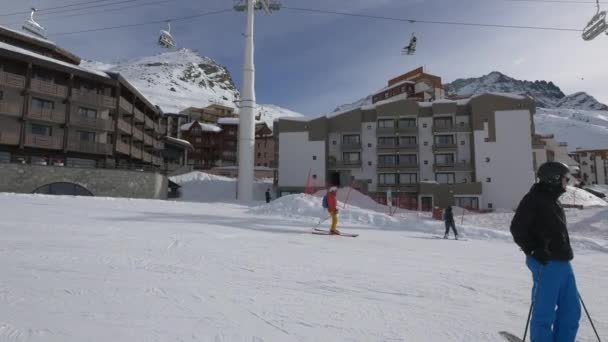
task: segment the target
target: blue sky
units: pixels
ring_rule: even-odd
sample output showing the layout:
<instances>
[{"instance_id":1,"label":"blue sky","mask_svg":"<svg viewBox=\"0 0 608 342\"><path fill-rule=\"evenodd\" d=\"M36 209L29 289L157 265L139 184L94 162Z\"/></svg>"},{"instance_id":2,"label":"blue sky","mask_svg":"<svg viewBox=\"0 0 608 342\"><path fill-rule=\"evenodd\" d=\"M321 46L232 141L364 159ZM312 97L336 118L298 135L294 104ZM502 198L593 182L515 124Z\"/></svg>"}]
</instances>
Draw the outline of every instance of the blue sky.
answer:
<instances>
[{"instance_id":1,"label":"blue sky","mask_svg":"<svg viewBox=\"0 0 608 342\"><path fill-rule=\"evenodd\" d=\"M447 82L463 77L477 77L496 70L518 79L554 81L566 94L585 90L602 102L608 103L608 88L604 83L608 70L608 36L601 36L591 42L583 41L578 33L419 24L319 14L311 14L285 9L270 16L259 13L256 18L256 90L258 102L276 104L309 115L316 115L330 111L341 104L355 101L383 87L388 79L422 65ZM497 24L583 28L595 11L594 5L587 3L573 4L520 2L493 0L283 0L284 6L308 8L406 18ZM173 32L181 47L194 49L228 67L239 88L242 62L244 17L242 13L232 12L173 23ZM63 32L165 19L209 11L231 8L233 0L174 0L168 3L145 6L118 11L57 18L58 14L41 15L38 20L52 33ZM163 51L155 45L160 24L109 31L49 37L55 42L84 58L108 62L155 54ZM81 2L85 0L23 0L0 3L0 14L25 10L31 6L46 8ZM414 56L401 56L400 51L413 31L418 35L418 53ZM23 15L0 17L0 24L18 27ZM159 0L138 0L134 2L105 7L114 8L136 5ZM80 10L84 13L102 10L102 8ZM121 0L105 0L113 3ZM67 12L60 15L79 13Z\"/></svg>"}]
</instances>

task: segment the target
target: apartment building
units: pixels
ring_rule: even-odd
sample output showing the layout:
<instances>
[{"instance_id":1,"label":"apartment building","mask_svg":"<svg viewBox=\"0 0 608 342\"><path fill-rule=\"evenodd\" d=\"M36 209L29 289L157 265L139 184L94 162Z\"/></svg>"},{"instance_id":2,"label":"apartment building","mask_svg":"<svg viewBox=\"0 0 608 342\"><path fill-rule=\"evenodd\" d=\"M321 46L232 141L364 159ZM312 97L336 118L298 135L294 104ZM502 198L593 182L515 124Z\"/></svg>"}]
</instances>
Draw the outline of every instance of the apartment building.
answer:
<instances>
[{"instance_id":1,"label":"apartment building","mask_svg":"<svg viewBox=\"0 0 608 342\"><path fill-rule=\"evenodd\" d=\"M583 185L604 184L608 184L608 149L578 149L570 155L580 164L580 172L578 175Z\"/></svg>"},{"instance_id":2,"label":"apartment building","mask_svg":"<svg viewBox=\"0 0 608 342\"><path fill-rule=\"evenodd\" d=\"M477 209L514 208L534 182L533 143L535 103L531 98L500 94L486 94L459 101L439 100L432 102L420 102L420 97L409 98L406 92L366 106L309 120L283 118L275 122L274 133L278 142L278 195L301 192L307 184L322 187L329 185L347 186L356 183L366 192L381 197L390 192L393 198L401 196L408 199L410 209L428 210L434 206L456 205Z\"/></svg>"},{"instance_id":3,"label":"apartment building","mask_svg":"<svg viewBox=\"0 0 608 342\"><path fill-rule=\"evenodd\" d=\"M575 159L571 157L568 148L568 144L565 142L558 142L553 134L535 134L533 137L533 163L535 172L537 173L539 166L548 161L557 161L568 165L573 175L578 174L579 170L579 164Z\"/></svg>"},{"instance_id":4,"label":"apartment building","mask_svg":"<svg viewBox=\"0 0 608 342\"><path fill-rule=\"evenodd\" d=\"M162 157L164 128L161 122L161 111L141 94L120 75L103 73L82 67L78 57L58 47L54 43L5 28L0 26L0 161L27 165L69 167L121 169L160 171L163 163Z\"/></svg>"}]
</instances>

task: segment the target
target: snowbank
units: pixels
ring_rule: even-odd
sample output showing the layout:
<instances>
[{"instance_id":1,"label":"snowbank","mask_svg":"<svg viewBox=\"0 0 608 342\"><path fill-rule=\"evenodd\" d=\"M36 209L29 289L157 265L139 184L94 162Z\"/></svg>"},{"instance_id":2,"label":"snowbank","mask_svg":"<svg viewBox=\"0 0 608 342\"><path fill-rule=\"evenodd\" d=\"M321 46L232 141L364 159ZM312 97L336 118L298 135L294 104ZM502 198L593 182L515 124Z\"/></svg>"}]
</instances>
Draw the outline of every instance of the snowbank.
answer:
<instances>
[{"instance_id":1,"label":"snowbank","mask_svg":"<svg viewBox=\"0 0 608 342\"><path fill-rule=\"evenodd\" d=\"M607 202L592 194L582 189L574 187L569 186L567 192L560 197L560 201L562 204L573 205L582 205L583 207L604 206L608 206Z\"/></svg>"},{"instance_id":2,"label":"snowbank","mask_svg":"<svg viewBox=\"0 0 608 342\"><path fill-rule=\"evenodd\" d=\"M183 175L169 178L174 182L181 186L180 190L181 194L179 200L191 202L228 202L237 200L237 179L214 175L198 171L194 171ZM259 201L264 200L266 190L272 187L272 182L264 181L256 181L254 184L254 200Z\"/></svg>"},{"instance_id":3,"label":"snowbank","mask_svg":"<svg viewBox=\"0 0 608 342\"><path fill-rule=\"evenodd\" d=\"M351 205L356 206L360 208L372 210L384 210L388 213L388 207L380 204L364 194L353 188L347 187L338 189L336 194L337 200L341 202L346 203L347 206ZM315 197L319 197L321 198L326 195L327 191L325 190L320 190L314 194Z\"/></svg>"}]
</instances>

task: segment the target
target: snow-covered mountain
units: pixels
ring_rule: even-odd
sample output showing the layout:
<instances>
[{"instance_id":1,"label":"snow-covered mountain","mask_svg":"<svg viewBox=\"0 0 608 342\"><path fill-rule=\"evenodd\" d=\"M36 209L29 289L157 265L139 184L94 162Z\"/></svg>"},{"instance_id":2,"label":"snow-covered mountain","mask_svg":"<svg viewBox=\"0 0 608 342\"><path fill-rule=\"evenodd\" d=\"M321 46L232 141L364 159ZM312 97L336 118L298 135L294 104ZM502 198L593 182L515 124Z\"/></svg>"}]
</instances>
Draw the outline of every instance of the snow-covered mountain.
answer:
<instances>
[{"instance_id":1,"label":"snow-covered mountain","mask_svg":"<svg viewBox=\"0 0 608 342\"><path fill-rule=\"evenodd\" d=\"M558 105L561 108L569 108L587 110L599 110L604 111L608 110L608 106L604 104L599 102L592 96L584 92L578 92L571 95L569 95L561 99Z\"/></svg>"},{"instance_id":2,"label":"snow-covered mountain","mask_svg":"<svg viewBox=\"0 0 608 342\"><path fill-rule=\"evenodd\" d=\"M152 56L144 57L111 64L93 61L83 61L82 65L91 68L104 71L120 73L152 102L157 105L166 113L177 113L189 107L205 107L213 103L217 103L235 107L240 95L233 81L229 70L208 57L202 56L195 51L187 49L181 49ZM261 114L261 119L271 126L274 119L285 116L301 116L303 115L274 105L258 105L258 114Z\"/></svg>"}]
</instances>

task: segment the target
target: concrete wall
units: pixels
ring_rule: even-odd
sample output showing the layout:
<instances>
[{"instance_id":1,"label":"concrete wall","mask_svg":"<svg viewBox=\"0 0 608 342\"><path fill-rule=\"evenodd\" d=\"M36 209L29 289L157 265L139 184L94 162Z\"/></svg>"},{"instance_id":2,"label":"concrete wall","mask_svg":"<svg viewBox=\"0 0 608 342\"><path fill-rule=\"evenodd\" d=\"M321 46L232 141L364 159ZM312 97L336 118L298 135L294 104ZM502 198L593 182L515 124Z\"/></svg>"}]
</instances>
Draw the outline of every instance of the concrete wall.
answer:
<instances>
[{"instance_id":1,"label":"concrete wall","mask_svg":"<svg viewBox=\"0 0 608 342\"><path fill-rule=\"evenodd\" d=\"M308 132L291 132L289 133L279 133L279 147L280 151L278 163L278 174L279 178L278 183L279 188L288 187L304 187L309 176L317 175L317 179L311 179L311 185L316 186L326 186L326 157L325 152L326 150L325 141L310 141Z\"/></svg>"},{"instance_id":2,"label":"concrete wall","mask_svg":"<svg viewBox=\"0 0 608 342\"><path fill-rule=\"evenodd\" d=\"M166 177L157 173L118 170L78 168L13 164L0 164L0 192L31 193L42 186L58 182L65 182L77 184L89 190L94 196L162 199L166 199L168 182Z\"/></svg>"},{"instance_id":3,"label":"concrete wall","mask_svg":"<svg viewBox=\"0 0 608 342\"><path fill-rule=\"evenodd\" d=\"M488 204L492 203L492 209L515 209L519 202L534 182L534 173L532 159L532 135L530 122L531 118L528 110L514 110L512 111L495 111L493 121L484 124L484 130L474 132L476 171L477 178L483 185L483 209L489 208ZM491 141L490 134L493 130L495 137L495 141ZM489 127L492 122L495 126L492 131Z\"/></svg>"}]
</instances>

